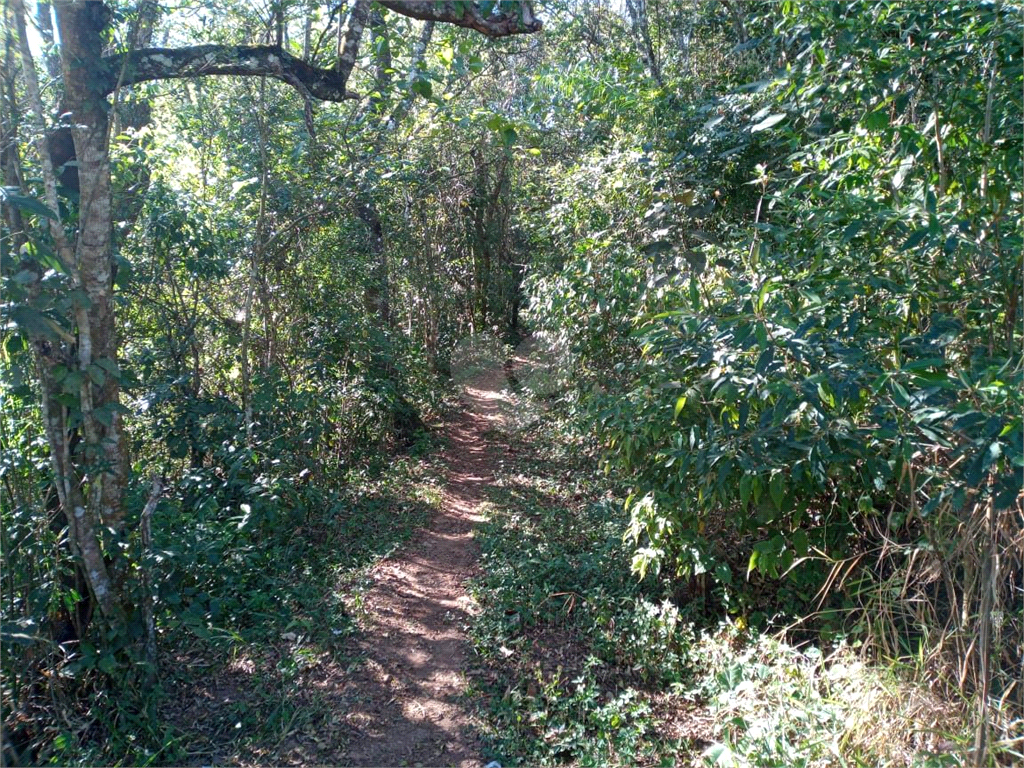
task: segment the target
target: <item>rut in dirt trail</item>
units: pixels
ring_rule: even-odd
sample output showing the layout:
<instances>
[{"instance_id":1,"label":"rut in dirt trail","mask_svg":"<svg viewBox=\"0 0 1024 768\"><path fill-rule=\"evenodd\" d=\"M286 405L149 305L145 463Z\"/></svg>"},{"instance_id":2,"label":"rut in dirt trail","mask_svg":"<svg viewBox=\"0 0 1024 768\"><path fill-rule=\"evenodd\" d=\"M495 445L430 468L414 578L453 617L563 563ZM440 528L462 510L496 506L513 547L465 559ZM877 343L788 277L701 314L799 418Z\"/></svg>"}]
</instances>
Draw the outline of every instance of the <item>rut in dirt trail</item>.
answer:
<instances>
[{"instance_id":1,"label":"rut in dirt trail","mask_svg":"<svg viewBox=\"0 0 1024 768\"><path fill-rule=\"evenodd\" d=\"M368 624L361 649L367 659L350 684L347 723L353 731L344 764L355 766L445 765L465 768L482 765L481 747L472 720L462 701L466 688L465 671L470 648L463 630L473 605L463 583L474 573L478 553L471 534L479 506L493 478L493 458L483 434L499 422L505 378L499 369L470 381L463 397L465 407L450 425L446 449L447 481L441 508L429 525L401 550L377 566L372 574L374 583L363 600Z\"/></svg>"}]
</instances>

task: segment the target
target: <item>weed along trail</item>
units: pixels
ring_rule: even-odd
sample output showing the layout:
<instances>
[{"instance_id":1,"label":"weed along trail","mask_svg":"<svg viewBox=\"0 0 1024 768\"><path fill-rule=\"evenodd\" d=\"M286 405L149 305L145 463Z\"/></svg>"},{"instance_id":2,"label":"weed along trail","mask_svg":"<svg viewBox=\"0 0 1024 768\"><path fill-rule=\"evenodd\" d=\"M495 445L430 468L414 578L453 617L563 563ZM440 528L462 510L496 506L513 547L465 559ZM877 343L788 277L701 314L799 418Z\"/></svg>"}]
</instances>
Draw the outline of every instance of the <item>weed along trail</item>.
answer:
<instances>
[{"instance_id":1,"label":"weed along trail","mask_svg":"<svg viewBox=\"0 0 1024 768\"><path fill-rule=\"evenodd\" d=\"M357 766L441 765L469 767L483 764L472 720L462 701L466 688L465 673L469 650L465 629L473 604L463 584L474 572L478 553L471 534L486 489L493 480L493 458L484 435L500 417L504 379L501 369L474 378L465 388L464 407L450 425L446 451L447 481L440 510L429 525L393 556L381 562L372 573L373 584L364 596L365 633L362 648L366 661L354 675L346 720L352 732L343 764Z\"/></svg>"}]
</instances>

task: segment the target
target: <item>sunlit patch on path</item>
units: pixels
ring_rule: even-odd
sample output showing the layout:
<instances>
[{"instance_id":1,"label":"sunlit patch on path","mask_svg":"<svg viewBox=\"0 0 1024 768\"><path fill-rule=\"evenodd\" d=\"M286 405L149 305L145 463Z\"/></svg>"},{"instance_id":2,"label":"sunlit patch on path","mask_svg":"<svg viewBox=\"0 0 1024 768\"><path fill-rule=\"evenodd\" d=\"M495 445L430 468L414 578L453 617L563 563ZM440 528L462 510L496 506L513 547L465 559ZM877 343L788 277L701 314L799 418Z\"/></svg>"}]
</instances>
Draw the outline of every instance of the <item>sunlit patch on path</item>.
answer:
<instances>
[{"instance_id":1,"label":"sunlit patch on path","mask_svg":"<svg viewBox=\"0 0 1024 768\"><path fill-rule=\"evenodd\" d=\"M483 763L473 721L462 701L466 688L465 672L469 648L464 629L475 607L464 586L476 567L477 553L471 534L486 487L493 481L493 458L483 434L501 423L508 396L503 393L505 379L500 369L484 373L465 383L465 408L450 425L446 451L447 481L441 508L431 523L400 551L377 566L372 574L373 584L364 597L365 639L361 642L365 663L355 671L346 692L346 723L351 734L344 764L358 766L415 764L434 765L477 766Z\"/></svg>"}]
</instances>

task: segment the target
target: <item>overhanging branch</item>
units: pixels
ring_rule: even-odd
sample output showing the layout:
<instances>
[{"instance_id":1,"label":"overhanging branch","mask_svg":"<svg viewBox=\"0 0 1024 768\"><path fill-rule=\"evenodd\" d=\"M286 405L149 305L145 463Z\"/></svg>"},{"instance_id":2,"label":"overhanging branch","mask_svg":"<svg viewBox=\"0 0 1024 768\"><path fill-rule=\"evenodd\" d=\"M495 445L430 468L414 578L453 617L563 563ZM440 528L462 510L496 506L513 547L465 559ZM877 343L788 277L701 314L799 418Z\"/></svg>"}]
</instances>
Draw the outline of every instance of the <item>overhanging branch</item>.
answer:
<instances>
[{"instance_id":1,"label":"overhanging branch","mask_svg":"<svg viewBox=\"0 0 1024 768\"><path fill-rule=\"evenodd\" d=\"M179 48L150 48L104 57L99 68L93 74L93 91L98 95L108 95L118 88L155 80L189 78L215 75L260 76L272 77L293 86L303 94L325 101L337 101L358 98L346 88L369 3L363 0L355 5L362 14L353 20L359 28L351 27L336 68L326 69L316 67L286 52L279 46L239 46L211 44ZM433 0L380 0L380 4L402 15L431 22L441 22L472 29L490 37L500 37L537 32L543 26L527 0L515 4L508 10L485 15L475 2L450 0L442 2Z\"/></svg>"},{"instance_id":2,"label":"overhanging branch","mask_svg":"<svg viewBox=\"0 0 1024 768\"><path fill-rule=\"evenodd\" d=\"M451 0L442 2L434 0L379 0L379 4L400 14L421 20L452 24L458 26L469 28L491 37L501 37L539 32L542 27L540 20L534 15L531 3L526 0L514 3L510 10L485 16L475 2Z\"/></svg>"},{"instance_id":3,"label":"overhanging branch","mask_svg":"<svg viewBox=\"0 0 1024 768\"><path fill-rule=\"evenodd\" d=\"M311 65L275 46L235 46L211 44L172 49L155 48L104 57L101 72L97 74L97 91L107 95L119 86L127 86L154 80L189 78L214 75L267 76L280 80L320 100L331 101L359 98L346 90L346 76L334 69L322 69ZM124 74L119 83L117 76L123 69Z\"/></svg>"}]
</instances>

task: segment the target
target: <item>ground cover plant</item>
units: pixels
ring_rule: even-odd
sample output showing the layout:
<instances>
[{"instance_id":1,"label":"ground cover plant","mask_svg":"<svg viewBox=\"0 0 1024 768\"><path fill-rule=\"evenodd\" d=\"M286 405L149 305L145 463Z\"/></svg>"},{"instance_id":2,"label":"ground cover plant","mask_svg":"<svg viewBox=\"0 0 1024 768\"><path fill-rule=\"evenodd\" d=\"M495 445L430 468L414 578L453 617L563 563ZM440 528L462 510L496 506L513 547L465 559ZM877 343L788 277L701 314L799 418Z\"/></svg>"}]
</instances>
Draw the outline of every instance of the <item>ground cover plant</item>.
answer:
<instances>
[{"instance_id":1,"label":"ground cover plant","mask_svg":"<svg viewBox=\"0 0 1024 768\"><path fill-rule=\"evenodd\" d=\"M472 631L481 663L474 676L476 694L489 719L489 754L503 764L588 765L842 766L846 765L965 766L973 737L965 699L952 700L929 689L923 670L891 669L866 661L861 644L837 643L795 646L736 621L705 628L702 603L681 601L674 580L654 577L623 578L633 554L626 535L629 521L621 500L610 496L607 477L594 471L581 444L564 444L564 425L550 416L545 426L505 434L507 456L486 508L488 520L479 531L483 574L474 581L474 593L481 608Z\"/></svg>"}]
</instances>

